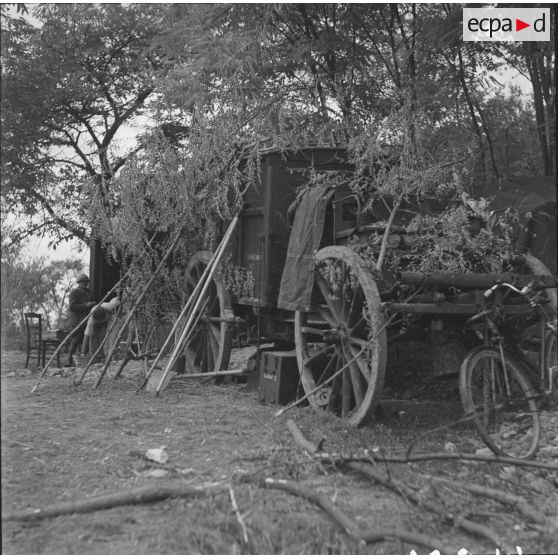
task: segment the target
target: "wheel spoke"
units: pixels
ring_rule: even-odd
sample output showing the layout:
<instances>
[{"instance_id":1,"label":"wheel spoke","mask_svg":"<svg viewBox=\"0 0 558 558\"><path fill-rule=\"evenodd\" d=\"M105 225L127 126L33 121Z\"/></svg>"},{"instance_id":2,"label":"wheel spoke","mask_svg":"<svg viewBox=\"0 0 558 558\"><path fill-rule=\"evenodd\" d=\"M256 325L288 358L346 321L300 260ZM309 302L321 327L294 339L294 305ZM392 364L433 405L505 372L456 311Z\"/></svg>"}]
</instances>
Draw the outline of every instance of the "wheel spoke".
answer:
<instances>
[{"instance_id":1,"label":"wheel spoke","mask_svg":"<svg viewBox=\"0 0 558 558\"><path fill-rule=\"evenodd\" d=\"M354 292L352 298L351 303L348 314L347 322L347 326L355 328L359 325L360 320L358 318L360 314L361 320L365 320L362 316L362 309L363 293L362 288L359 284Z\"/></svg>"},{"instance_id":2,"label":"wheel spoke","mask_svg":"<svg viewBox=\"0 0 558 558\"><path fill-rule=\"evenodd\" d=\"M207 337L206 347L207 357L207 367L206 371L214 371L215 367L215 363L217 354L214 351L211 334L208 334Z\"/></svg>"},{"instance_id":3,"label":"wheel spoke","mask_svg":"<svg viewBox=\"0 0 558 558\"><path fill-rule=\"evenodd\" d=\"M220 309L219 300L218 296L214 293L210 293L208 296L207 307L207 314L210 316L220 315Z\"/></svg>"},{"instance_id":4,"label":"wheel spoke","mask_svg":"<svg viewBox=\"0 0 558 558\"><path fill-rule=\"evenodd\" d=\"M343 321L347 322L349 314L348 312L349 310L347 306L349 299L347 295L347 291L351 288L350 281L350 273L347 268L345 262L341 262L341 292L340 311L340 315L343 319Z\"/></svg>"},{"instance_id":5,"label":"wheel spoke","mask_svg":"<svg viewBox=\"0 0 558 558\"><path fill-rule=\"evenodd\" d=\"M200 329L196 329L192 334L190 338L186 344L186 348L190 351L191 351L193 355L195 355L197 350L196 348L200 341Z\"/></svg>"},{"instance_id":6,"label":"wheel spoke","mask_svg":"<svg viewBox=\"0 0 558 558\"><path fill-rule=\"evenodd\" d=\"M363 315L351 328L350 331L351 334L355 333L359 327L360 327L365 323L365 319Z\"/></svg>"},{"instance_id":7,"label":"wheel spoke","mask_svg":"<svg viewBox=\"0 0 558 558\"><path fill-rule=\"evenodd\" d=\"M316 281L325 303L326 303L331 312L333 316L338 322L341 318L340 313L340 307L339 303L335 298L335 296L325 278L318 272L316 275Z\"/></svg>"},{"instance_id":8,"label":"wheel spoke","mask_svg":"<svg viewBox=\"0 0 558 558\"><path fill-rule=\"evenodd\" d=\"M194 360L195 358L195 351L194 351L188 347L184 350L184 354L186 362L186 367L190 372L194 372L194 368L195 364Z\"/></svg>"},{"instance_id":9,"label":"wheel spoke","mask_svg":"<svg viewBox=\"0 0 558 558\"><path fill-rule=\"evenodd\" d=\"M211 348L211 352L213 357L213 366L216 363L219 352L219 345L218 338L212 326L209 326L208 330L208 334L209 344Z\"/></svg>"},{"instance_id":10,"label":"wheel spoke","mask_svg":"<svg viewBox=\"0 0 558 558\"><path fill-rule=\"evenodd\" d=\"M361 372L356 360L352 362L350 362L349 367L350 378L354 395L355 403L358 408L361 405L364 399L365 388L363 385ZM354 358L350 351L344 355L348 362Z\"/></svg>"},{"instance_id":11,"label":"wheel spoke","mask_svg":"<svg viewBox=\"0 0 558 558\"><path fill-rule=\"evenodd\" d=\"M328 307L324 308L325 305L320 305L318 308L318 313L323 320L327 322L330 326L334 327L338 324L337 323L332 314L328 312Z\"/></svg>"},{"instance_id":12,"label":"wheel spoke","mask_svg":"<svg viewBox=\"0 0 558 558\"><path fill-rule=\"evenodd\" d=\"M216 325L212 323L208 323L207 326L208 335L218 344L219 343L221 330L220 325Z\"/></svg>"},{"instance_id":13,"label":"wheel spoke","mask_svg":"<svg viewBox=\"0 0 558 558\"><path fill-rule=\"evenodd\" d=\"M349 370L345 370L342 374L341 404L341 416L346 417L349 413L352 408L353 403L352 390L352 385ZM341 367L346 365L345 358L343 354L339 352L339 363Z\"/></svg>"},{"instance_id":14,"label":"wheel spoke","mask_svg":"<svg viewBox=\"0 0 558 558\"><path fill-rule=\"evenodd\" d=\"M342 380L341 376L336 376L333 381L331 388L329 402L328 400L327 410L331 412L334 411L339 398L340 389L341 389ZM339 360L336 355L336 363ZM336 365L336 370L338 367Z\"/></svg>"},{"instance_id":15,"label":"wheel spoke","mask_svg":"<svg viewBox=\"0 0 558 558\"><path fill-rule=\"evenodd\" d=\"M329 376L329 372L331 368L335 365L337 358L337 357L336 353L333 353L328 363L324 368L317 381L316 384L319 385Z\"/></svg>"},{"instance_id":16,"label":"wheel spoke","mask_svg":"<svg viewBox=\"0 0 558 558\"><path fill-rule=\"evenodd\" d=\"M361 349L365 349L368 345L368 341L357 337L351 336L348 339L350 344L359 346Z\"/></svg>"},{"instance_id":17,"label":"wheel spoke","mask_svg":"<svg viewBox=\"0 0 558 558\"><path fill-rule=\"evenodd\" d=\"M201 360L201 372L204 372L208 370L208 357L207 359L208 351L208 346L207 331L202 336L202 343L200 344Z\"/></svg>"},{"instance_id":18,"label":"wheel spoke","mask_svg":"<svg viewBox=\"0 0 558 558\"><path fill-rule=\"evenodd\" d=\"M302 326L301 329L302 333L316 335L321 337L324 333L327 330L314 327L306 326Z\"/></svg>"},{"instance_id":19,"label":"wheel spoke","mask_svg":"<svg viewBox=\"0 0 558 558\"><path fill-rule=\"evenodd\" d=\"M316 362L318 361L336 346L333 345L325 345L315 353L309 356L309 357L304 363L305 366L310 367Z\"/></svg>"},{"instance_id":20,"label":"wheel spoke","mask_svg":"<svg viewBox=\"0 0 558 558\"><path fill-rule=\"evenodd\" d=\"M352 358L356 358L355 362L357 363L359 372L368 384L370 380L370 372L366 360L360 350L356 350L353 346L348 346L350 353Z\"/></svg>"},{"instance_id":21,"label":"wheel spoke","mask_svg":"<svg viewBox=\"0 0 558 558\"><path fill-rule=\"evenodd\" d=\"M199 341L196 348L196 364L200 365L203 359L203 356L205 344L205 338L204 334L202 330L200 330L199 337Z\"/></svg>"}]
</instances>

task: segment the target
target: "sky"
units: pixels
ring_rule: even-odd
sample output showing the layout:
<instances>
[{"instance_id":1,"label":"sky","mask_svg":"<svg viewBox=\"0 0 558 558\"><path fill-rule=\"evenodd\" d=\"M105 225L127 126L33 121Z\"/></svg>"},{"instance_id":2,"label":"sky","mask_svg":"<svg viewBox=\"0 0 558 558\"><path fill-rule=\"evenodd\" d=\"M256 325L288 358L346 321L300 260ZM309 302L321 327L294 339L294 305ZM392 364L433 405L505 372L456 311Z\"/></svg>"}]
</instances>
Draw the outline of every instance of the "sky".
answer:
<instances>
[{"instance_id":1,"label":"sky","mask_svg":"<svg viewBox=\"0 0 558 558\"><path fill-rule=\"evenodd\" d=\"M49 242L53 239L49 237L45 236L44 237L31 239L24 249L23 252L24 257L33 258L44 257L46 262L51 262L55 260L74 259L78 259L82 260L87 268L89 264L90 249L82 242L75 240L62 242L56 249L48 246Z\"/></svg>"}]
</instances>

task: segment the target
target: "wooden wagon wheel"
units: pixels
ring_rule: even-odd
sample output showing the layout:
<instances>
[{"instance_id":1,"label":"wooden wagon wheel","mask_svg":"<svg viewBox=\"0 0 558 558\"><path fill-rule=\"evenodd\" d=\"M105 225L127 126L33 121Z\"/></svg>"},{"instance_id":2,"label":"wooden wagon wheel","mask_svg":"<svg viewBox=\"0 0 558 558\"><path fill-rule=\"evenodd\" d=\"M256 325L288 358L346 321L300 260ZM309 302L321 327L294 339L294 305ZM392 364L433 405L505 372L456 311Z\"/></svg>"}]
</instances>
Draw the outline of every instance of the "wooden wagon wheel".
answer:
<instances>
[{"instance_id":1,"label":"wooden wagon wheel","mask_svg":"<svg viewBox=\"0 0 558 558\"><path fill-rule=\"evenodd\" d=\"M218 276L214 276L201 304L197 319L197 323L184 349L185 362L187 371L197 373L223 370L228 367L232 343L232 334L228 322L233 315L229 293ZM188 295L193 291L195 286L200 279L211 258L211 252L203 251L195 254L190 261L186 269L187 286L186 287Z\"/></svg>"},{"instance_id":2,"label":"wooden wagon wheel","mask_svg":"<svg viewBox=\"0 0 558 558\"><path fill-rule=\"evenodd\" d=\"M295 316L295 345L302 386L307 394L315 389L344 366L348 364L343 372L309 398L310 404L347 418L350 423L356 426L372 418L382 392L385 374L387 350L387 336L380 307L381 303L379 292L370 271L359 256L346 246L328 246L317 252L311 312L296 311Z\"/></svg>"}]
</instances>

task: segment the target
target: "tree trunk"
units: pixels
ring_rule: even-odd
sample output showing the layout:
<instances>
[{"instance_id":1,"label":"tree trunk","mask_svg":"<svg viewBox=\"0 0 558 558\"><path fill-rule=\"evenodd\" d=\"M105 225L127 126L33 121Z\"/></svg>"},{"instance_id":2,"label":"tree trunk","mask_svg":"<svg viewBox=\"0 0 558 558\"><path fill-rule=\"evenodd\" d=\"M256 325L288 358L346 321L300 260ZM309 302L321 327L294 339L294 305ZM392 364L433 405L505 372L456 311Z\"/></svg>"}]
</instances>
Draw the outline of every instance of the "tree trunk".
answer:
<instances>
[{"instance_id":1,"label":"tree trunk","mask_svg":"<svg viewBox=\"0 0 558 558\"><path fill-rule=\"evenodd\" d=\"M523 52L532 87L537 129L540 144L544 175L552 175L556 170L556 166L554 154L555 142L555 108L554 104L555 96L553 90L551 66L553 62L551 56L546 57L544 51L538 47L538 43L523 43ZM548 59L545 65L545 58Z\"/></svg>"}]
</instances>

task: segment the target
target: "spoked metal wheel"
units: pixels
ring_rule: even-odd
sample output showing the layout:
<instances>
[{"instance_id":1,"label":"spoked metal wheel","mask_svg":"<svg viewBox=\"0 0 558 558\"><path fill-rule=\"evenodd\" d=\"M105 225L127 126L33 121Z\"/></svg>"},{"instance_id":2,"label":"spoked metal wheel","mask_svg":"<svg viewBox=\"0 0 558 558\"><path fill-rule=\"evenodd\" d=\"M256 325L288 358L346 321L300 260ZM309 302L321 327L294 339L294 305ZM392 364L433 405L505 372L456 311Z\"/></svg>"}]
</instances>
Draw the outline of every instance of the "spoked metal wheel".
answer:
<instances>
[{"instance_id":1,"label":"spoked metal wheel","mask_svg":"<svg viewBox=\"0 0 558 558\"><path fill-rule=\"evenodd\" d=\"M310 405L323 409L348 419L355 427L372 418L383 389L386 365L387 341L378 289L370 271L359 256L350 249L343 246L329 246L317 252L311 311L295 313L295 345L302 386L307 394L322 386L309 399Z\"/></svg>"},{"instance_id":2,"label":"spoked metal wheel","mask_svg":"<svg viewBox=\"0 0 558 558\"><path fill-rule=\"evenodd\" d=\"M519 458L530 458L536 453L540 436L540 424L537 404L538 398L537 392L532 388L517 362L505 353L494 347L479 347L470 352L463 361L460 372L460 394L465 411L471 415L474 425L487 446L496 454Z\"/></svg>"},{"instance_id":3,"label":"spoked metal wheel","mask_svg":"<svg viewBox=\"0 0 558 558\"><path fill-rule=\"evenodd\" d=\"M186 372L194 373L224 370L228 367L232 343L232 335L229 325L229 320L233 315L229 294L220 279L214 276L204 296L196 316L196 325L184 349ZM190 261L186 269L187 285L187 294L191 294L211 259L211 252L197 252Z\"/></svg>"}]
</instances>

